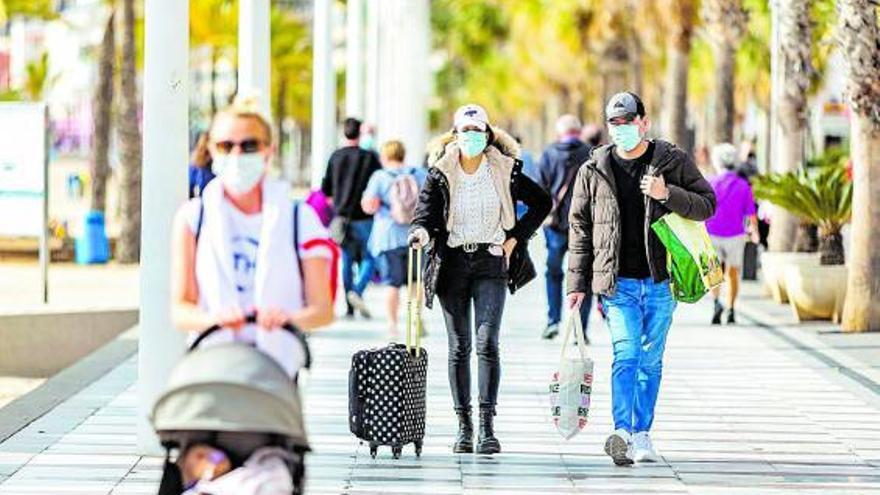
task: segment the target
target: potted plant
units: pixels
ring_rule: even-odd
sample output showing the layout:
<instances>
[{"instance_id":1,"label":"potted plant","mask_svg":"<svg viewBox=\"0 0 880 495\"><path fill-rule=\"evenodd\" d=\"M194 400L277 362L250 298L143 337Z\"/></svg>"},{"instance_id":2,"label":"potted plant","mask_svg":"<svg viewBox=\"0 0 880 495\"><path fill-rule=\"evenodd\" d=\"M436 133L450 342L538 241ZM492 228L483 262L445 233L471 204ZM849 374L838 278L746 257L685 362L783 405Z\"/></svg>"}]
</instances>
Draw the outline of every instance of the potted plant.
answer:
<instances>
[{"instance_id":1,"label":"potted plant","mask_svg":"<svg viewBox=\"0 0 880 495\"><path fill-rule=\"evenodd\" d=\"M841 310L846 288L846 274L844 250L841 229L850 219L852 207L852 185L844 167L835 164L781 174L773 174L756 178L753 184L756 197L767 200L797 216L803 221L817 225L819 239L818 264L791 262L775 267L777 275L781 275L788 298L799 320L810 319L836 319Z\"/></svg>"}]
</instances>

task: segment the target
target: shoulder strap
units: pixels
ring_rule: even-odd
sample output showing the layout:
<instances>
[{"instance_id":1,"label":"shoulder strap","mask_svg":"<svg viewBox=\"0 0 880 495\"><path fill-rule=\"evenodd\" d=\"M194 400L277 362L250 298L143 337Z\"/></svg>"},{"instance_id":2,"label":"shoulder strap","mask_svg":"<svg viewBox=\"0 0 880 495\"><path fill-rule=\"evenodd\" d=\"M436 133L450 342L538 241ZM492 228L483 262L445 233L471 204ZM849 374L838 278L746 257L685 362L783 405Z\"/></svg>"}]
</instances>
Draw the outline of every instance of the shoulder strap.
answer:
<instances>
[{"instance_id":1,"label":"shoulder strap","mask_svg":"<svg viewBox=\"0 0 880 495\"><path fill-rule=\"evenodd\" d=\"M301 283L304 283L304 274L301 255L300 253L299 232L299 214L300 200L295 200L293 207L293 242Z\"/></svg>"},{"instance_id":2,"label":"shoulder strap","mask_svg":"<svg viewBox=\"0 0 880 495\"><path fill-rule=\"evenodd\" d=\"M559 190L558 190L555 198L557 203L561 203L566 196L573 183L578 171L580 167L579 164L573 164L572 161L577 159L577 154L573 152L566 158L566 169L563 183Z\"/></svg>"},{"instance_id":3,"label":"shoulder strap","mask_svg":"<svg viewBox=\"0 0 880 495\"><path fill-rule=\"evenodd\" d=\"M199 239L202 226L203 222L204 212L204 204L202 198L198 197L197 199L199 204L199 210L197 219L196 228L194 233L196 244L198 244Z\"/></svg>"}]
</instances>

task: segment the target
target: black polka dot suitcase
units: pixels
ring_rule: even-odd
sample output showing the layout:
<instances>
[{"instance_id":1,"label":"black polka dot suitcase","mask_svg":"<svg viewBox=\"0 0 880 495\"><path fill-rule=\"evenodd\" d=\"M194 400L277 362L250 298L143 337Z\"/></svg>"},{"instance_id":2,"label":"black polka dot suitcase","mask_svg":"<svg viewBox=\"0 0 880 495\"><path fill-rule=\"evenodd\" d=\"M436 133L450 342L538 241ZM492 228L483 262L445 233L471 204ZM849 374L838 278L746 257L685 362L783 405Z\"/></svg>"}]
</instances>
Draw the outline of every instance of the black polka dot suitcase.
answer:
<instances>
[{"instance_id":1,"label":"black polka dot suitcase","mask_svg":"<svg viewBox=\"0 0 880 495\"><path fill-rule=\"evenodd\" d=\"M410 250L409 261L406 344L392 343L385 347L359 351L353 355L349 378L349 416L350 430L356 437L369 444L371 457L376 458L379 446L390 446L395 459L399 458L405 445L413 443L417 457L421 454L425 429L426 403L426 382L428 359L427 353L420 345L421 324L420 311L423 292L421 288L421 270L416 270L416 284L413 288L413 266L421 266L421 251Z\"/></svg>"}]
</instances>

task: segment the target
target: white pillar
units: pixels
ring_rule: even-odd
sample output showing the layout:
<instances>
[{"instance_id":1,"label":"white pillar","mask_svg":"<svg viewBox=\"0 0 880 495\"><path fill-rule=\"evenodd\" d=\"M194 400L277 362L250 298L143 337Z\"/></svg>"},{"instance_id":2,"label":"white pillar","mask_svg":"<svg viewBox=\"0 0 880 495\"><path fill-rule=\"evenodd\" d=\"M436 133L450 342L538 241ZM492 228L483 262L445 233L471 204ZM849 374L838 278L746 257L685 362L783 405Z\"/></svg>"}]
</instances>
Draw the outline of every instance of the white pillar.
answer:
<instances>
[{"instance_id":1,"label":"white pillar","mask_svg":"<svg viewBox=\"0 0 880 495\"><path fill-rule=\"evenodd\" d=\"M430 88L430 68L428 64L430 27L429 22L430 0L381 0L382 5L379 17L379 61L378 86L379 102L377 114L377 132L380 143L390 139L401 139L407 148L407 163L414 165L422 162L428 137L428 116L427 107Z\"/></svg>"},{"instance_id":2,"label":"white pillar","mask_svg":"<svg viewBox=\"0 0 880 495\"><path fill-rule=\"evenodd\" d=\"M346 90L345 94L346 104L346 116L363 119L365 114L364 101L365 94L364 81L365 74L364 69L364 5L363 0L348 0L346 14L347 23L346 38Z\"/></svg>"},{"instance_id":3,"label":"white pillar","mask_svg":"<svg viewBox=\"0 0 880 495\"><path fill-rule=\"evenodd\" d=\"M365 120L374 125L377 121L379 95L378 91L379 65L379 51L380 39L379 20L381 13L381 0L367 0L367 23L366 46L365 87Z\"/></svg>"},{"instance_id":4,"label":"white pillar","mask_svg":"<svg viewBox=\"0 0 880 495\"><path fill-rule=\"evenodd\" d=\"M240 0L238 52L238 62L239 94L257 95L263 112L267 117L271 115L271 67L270 56L271 52L270 43L270 0Z\"/></svg>"},{"instance_id":5,"label":"white pillar","mask_svg":"<svg viewBox=\"0 0 880 495\"><path fill-rule=\"evenodd\" d=\"M336 88L335 71L332 59L332 0L315 0L313 16L313 74L312 97L311 176L311 183L314 188L320 185L329 156L335 146L336 112Z\"/></svg>"},{"instance_id":6,"label":"white pillar","mask_svg":"<svg viewBox=\"0 0 880 495\"><path fill-rule=\"evenodd\" d=\"M182 354L184 344L183 335L172 327L170 319L170 268L171 228L176 210L187 198L187 174L185 165L188 159L188 106L189 2L178 0L145 0L145 63L143 85L142 241L140 279L140 321L138 375L138 451L143 454L160 454L161 449L147 419L154 401L164 387L170 370Z\"/></svg>"}]
</instances>

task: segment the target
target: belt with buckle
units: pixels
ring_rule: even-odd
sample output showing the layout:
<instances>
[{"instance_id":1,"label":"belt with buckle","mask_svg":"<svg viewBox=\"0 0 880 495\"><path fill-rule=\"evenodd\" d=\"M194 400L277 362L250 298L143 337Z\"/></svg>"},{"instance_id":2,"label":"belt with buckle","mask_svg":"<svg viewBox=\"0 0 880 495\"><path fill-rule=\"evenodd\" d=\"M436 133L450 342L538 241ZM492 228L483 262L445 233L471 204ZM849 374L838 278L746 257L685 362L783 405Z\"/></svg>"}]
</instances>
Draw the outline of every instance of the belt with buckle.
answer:
<instances>
[{"instance_id":1,"label":"belt with buckle","mask_svg":"<svg viewBox=\"0 0 880 495\"><path fill-rule=\"evenodd\" d=\"M465 243L458 247L465 253L470 254L476 253L478 251L483 250L487 251L496 244L488 243Z\"/></svg>"}]
</instances>

